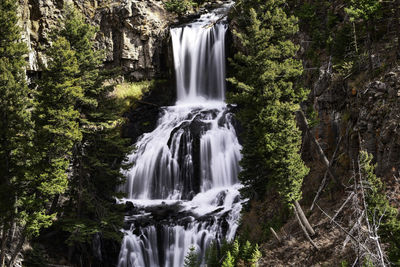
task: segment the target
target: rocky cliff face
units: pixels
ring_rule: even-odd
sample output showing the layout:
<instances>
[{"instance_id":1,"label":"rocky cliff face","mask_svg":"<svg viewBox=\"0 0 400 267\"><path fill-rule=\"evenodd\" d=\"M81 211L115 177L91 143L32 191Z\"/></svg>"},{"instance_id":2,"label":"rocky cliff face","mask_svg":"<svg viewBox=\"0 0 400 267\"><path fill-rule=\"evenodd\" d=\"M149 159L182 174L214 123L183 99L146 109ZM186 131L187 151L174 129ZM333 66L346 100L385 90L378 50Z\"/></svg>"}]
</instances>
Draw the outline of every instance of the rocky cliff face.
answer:
<instances>
[{"instance_id":1,"label":"rocky cliff face","mask_svg":"<svg viewBox=\"0 0 400 267\"><path fill-rule=\"evenodd\" d=\"M400 69L396 67L389 70L371 81L357 84L340 79L335 81L335 74L331 71L328 63L320 69L320 77L314 84L310 98L316 111L319 113L320 123L315 129L315 133L321 140L327 150L334 149L335 144L341 136L346 139L344 149L350 161L356 160L358 149L365 150L374 155L377 166L377 173L381 176L389 178L398 175L400 162Z\"/></svg>"},{"instance_id":2,"label":"rocky cliff face","mask_svg":"<svg viewBox=\"0 0 400 267\"><path fill-rule=\"evenodd\" d=\"M49 34L52 28L58 26L63 15L63 7L65 3L71 3L78 7L87 18L90 23L97 26L100 30L96 37L98 48L104 50L106 54L105 61L105 66L110 68L115 67L120 67L125 75L135 80L148 79L164 75L168 68L168 49L169 25L174 22L175 16L166 11L162 1L154 0L120 0L116 1L106 0L93 0L89 1L79 0L20 0L21 25L24 31L23 38L28 45L30 51L29 56L29 66L28 71L32 73L39 71L39 62L46 62L43 52L50 43Z\"/></svg>"}]
</instances>

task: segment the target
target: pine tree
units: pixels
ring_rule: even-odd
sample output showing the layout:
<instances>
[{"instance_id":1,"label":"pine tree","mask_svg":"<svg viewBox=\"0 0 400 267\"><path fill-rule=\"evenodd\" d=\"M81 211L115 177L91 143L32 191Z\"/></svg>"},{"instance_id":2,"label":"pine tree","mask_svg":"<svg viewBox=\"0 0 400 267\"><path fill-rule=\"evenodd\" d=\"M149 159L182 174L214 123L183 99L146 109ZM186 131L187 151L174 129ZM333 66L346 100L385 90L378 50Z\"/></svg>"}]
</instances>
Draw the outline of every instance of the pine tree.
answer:
<instances>
[{"instance_id":1,"label":"pine tree","mask_svg":"<svg viewBox=\"0 0 400 267\"><path fill-rule=\"evenodd\" d=\"M19 199L19 194L22 189L18 186L27 184L27 173L30 167L30 158L26 150L30 145L32 133L31 129L32 125L29 110L31 107L31 102L29 98L29 90L26 83L25 72L26 63L24 56L27 52L26 45L20 41L21 31L18 26L17 5L15 0L2 0L0 3L0 26L1 30L0 39L0 221L1 237L0 267L4 264L6 245L8 241L12 241L9 233L12 229L18 220L16 211Z\"/></svg>"},{"instance_id":2,"label":"pine tree","mask_svg":"<svg viewBox=\"0 0 400 267\"><path fill-rule=\"evenodd\" d=\"M389 243L390 246L388 250L391 262L395 265L400 265L400 217L397 209L390 204L384 192L384 186L380 178L374 174L376 165L372 164L373 156L365 151L361 151L359 157L361 176L365 179L368 184L366 187L366 195L368 215L371 222L379 222L380 223L378 232L383 241Z\"/></svg>"},{"instance_id":3,"label":"pine tree","mask_svg":"<svg viewBox=\"0 0 400 267\"><path fill-rule=\"evenodd\" d=\"M381 6L381 1L377 0L349 0L348 8L345 9L348 14L350 15L352 20L355 20L360 19L364 21L372 20L379 10L380 10Z\"/></svg>"},{"instance_id":4,"label":"pine tree","mask_svg":"<svg viewBox=\"0 0 400 267\"><path fill-rule=\"evenodd\" d=\"M81 140L82 136L78 123L80 114L76 108L77 104L83 96L82 89L79 85L76 76L78 72L78 68L77 59L74 51L72 51L69 43L65 38L61 37L54 41L51 47L47 51L46 55L49 59L48 65L44 68L35 99L36 104L33 116L35 123L35 137L33 142L36 149L37 159L34 166L33 174L36 186L32 187L28 195L33 198L27 198L26 202L42 207L41 213L46 213L46 207L53 197L57 195L65 192L68 182L68 170L71 161L72 149L75 143ZM38 234L38 229L32 229L33 234Z\"/></svg>"},{"instance_id":5,"label":"pine tree","mask_svg":"<svg viewBox=\"0 0 400 267\"><path fill-rule=\"evenodd\" d=\"M235 258L232 256L230 251L228 251L224 260L222 263L222 267L234 267L235 265Z\"/></svg>"},{"instance_id":6,"label":"pine tree","mask_svg":"<svg viewBox=\"0 0 400 267\"><path fill-rule=\"evenodd\" d=\"M258 262L262 256L262 255L259 249L258 244L256 244L254 248L250 259L249 260L250 265L251 263L251 267L253 267L258 266Z\"/></svg>"},{"instance_id":7,"label":"pine tree","mask_svg":"<svg viewBox=\"0 0 400 267\"><path fill-rule=\"evenodd\" d=\"M185 257L184 262L184 267L198 267L200 266L199 257L194 246L192 246L189 251Z\"/></svg>"},{"instance_id":8,"label":"pine tree","mask_svg":"<svg viewBox=\"0 0 400 267\"><path fill-rule=\"evenodd\" d=\"M97 29L85 22L83 15L70 5L66 10L66 16L61 29L57 34L67 39L76 54L78 65L78 72L76 76L83 91L83 97L77 108L80 113L79 127L82 132L82 140L74 145L74 150L69 191L70 200L66 208L66 215L62 219L62 227L70 233L67 241L71 249L79 248L78 252L84 254L90 251L91 241L95 234L99 234L102 238L119 240L121 236L118 231L123 221L123 214L115 204L116 189L123 181L123 177L120 171L124 166L124 158L130 148L120 134L120 115L115 109L115 104L109 96L109 92L113 87L104 85L106 80L110 77L108 73L101 71L103 56L102 51L96 51L94 44L94 37Z\"/></svg>"},{"instance_id":9,"label":"pine tree","mask_svg":"<svg viewBox=\"0 0 400 267\"><path fill-rule=\"evenodd\" d=\"M294 58L298 47L289 40L298 30L296 17L286 15L284 10L286 1L282 0L271 1L249 0L242 0L237 3L237 20L241 31L235 33L241 44L241 49L230 62L233 68L233 77L228 79L237 91L230 96L230 101L238 104L240 109L238 117L243 126L243 157L241 164L243 169L239 177L245 187L243 193L245 197L255 197L262 198L268 188L275 187L287 204L301 198L301 187L303 178L309 171L304 164L299 153L301 136L296 124L294 112L299 109L299 103L305 99L306 93L303 89L295 86L296 79L302 74L302 66L300 61Z\"/></svg>"},{"instance_id":10,"label":"pine tree","mask_svg":"<svg viewBox=\"0 0 400 267\"><path fill-rule=\"evenodd\" d=\"M15 259L26 239L37 236L42 228L47 228L53 223L56 214L49 211L48 207L53 197L64 192L67 187L67 170L70 164L70 160L73 144L82 138L78 126L79 113L74 108L77 101L82 95L81 89L77 84L76 78L77 68L75 53L71 50L68 42L63 38L58 38L47 52L49 60L48 65L43 72L43 77L34 96L35 102L32 114L32 118L34 122L34 133L31 140L31 145L26 145L25 149L30 157L29 168L23 178L16 180L16 196L18 207L18 216L21 232L8 265L12 266Z\"/></svg>"},{"instance_id":11,"label":"pine tree","mask_svg":"<svg viewBox=\"0 0 400 267\"><path fill-rule=\"evenodd\" d=\"M355 23L360 21L366 30L367 34L366 43L366 47L368 52L369 64L369 71L372 71L373 66L372 57L372 38L371 33L373 33L374 29L373 25L380 15L381 7L382 9L381 1L377 0L348 0L348 7L344 9L350 15L350 20L353 24L355 37L354 38L356 41L356 30Z\"/></svg>"}]
</instances>

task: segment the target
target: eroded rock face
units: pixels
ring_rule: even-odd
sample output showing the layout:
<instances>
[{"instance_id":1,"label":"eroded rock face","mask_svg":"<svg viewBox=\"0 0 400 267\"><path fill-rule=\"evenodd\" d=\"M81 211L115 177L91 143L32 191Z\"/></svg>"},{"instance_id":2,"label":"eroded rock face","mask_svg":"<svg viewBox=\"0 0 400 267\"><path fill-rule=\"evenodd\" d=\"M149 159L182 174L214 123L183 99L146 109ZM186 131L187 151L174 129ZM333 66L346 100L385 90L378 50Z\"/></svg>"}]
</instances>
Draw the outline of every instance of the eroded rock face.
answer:
<instances>
[{"instance_id":1,"label":"eroded rock face","mask_svg":"<svg viewBox=\"0 0 400 267\"><path fill-rule=\"evenodd\" d=\"M72 3L79 8L91 24L97 26L100 30L96 37L96 47L104 50L106 54L105 61L105 67L120 67L125 75L135 80L148 79L163 75L167 71L168 63L168 47L169 25L174 21L175 17L166 11L162 1L152 0L121 0L117 1L101 0L93 0L89 1L79 0L20 0L21 26L23 30L23 38L30 50L28 71L33 72L39 71L39 61L46 62L43 51L50 43L49 33L51 29L58 26L63 16L63 7L65 3Z\"/></svg>"},{"instance_id":2,"label":"eroded rock face","mask_svg":"<svg viewBox=\"0 0 400 267\"><path fill-rule=\"evenodd\" d=\"M374 160L377 164L377 174L382 177L392 178L399 175L400 163L400 67L389 70L381 76L361 86L335 78L335 74L330 71L328 64L320 68L320 75L311 91L309 98L318 114L320 121L314 132L324 150L329 154L334 150L340 137L344 138L342 146L350 162L349 169L357 159L359 150L365 150L374 155Z\"/></svg>"},{"instance_id":3,"label":"eroded rock face","mask_svg":"<svg viewBox=\"0 0 400 267\"><path fill-rule=\"evenodd\" d=\"M358 127L362 133L361 145L369 152L373 154L378 164L377 171L385 175L396 175L400 164L400 73L400 68L396 68L387 73L379 80L369 83L364 90L360 92L360 98L362 103L359 114Z\"/></svg>"}]
</instances>

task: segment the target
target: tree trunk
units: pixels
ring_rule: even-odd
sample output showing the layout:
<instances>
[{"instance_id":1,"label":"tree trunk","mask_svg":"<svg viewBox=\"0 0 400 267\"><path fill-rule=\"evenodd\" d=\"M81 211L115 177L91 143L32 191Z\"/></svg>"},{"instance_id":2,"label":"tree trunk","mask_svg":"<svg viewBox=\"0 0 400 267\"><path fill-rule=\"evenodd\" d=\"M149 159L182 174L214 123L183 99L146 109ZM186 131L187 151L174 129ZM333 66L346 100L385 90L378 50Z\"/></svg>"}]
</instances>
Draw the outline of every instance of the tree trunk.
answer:
<instances>
[{"instance_id":1,"label":"tree trunk","mask_svg":"<svg viewBox=\"0 0 400 267\"><path fill-rule=\"evenodd\" d=\"M297 211L300 217L300 218L308 231L309 232L311 236L315 235L315 232L311 226L302 209L298 201L295 201L294 204L295 204L295 208Z\"/></svg>"},{"instance_id":2,"label":"tree trunk","mask_svg":"<svg viewBox=\"0 0 400 267\"><path fill-rule=\"evenodd\" d=\"M344 187L344 186L339 179L333 172L331 168L330 163L321 147L313 134L309 129L307 120L302 110L301 109L297 111L298 124L299 123L301 128L303 128L302 130L306 131L306 132L308 136L311 140L314 145L315 149L321 160L325 166L330 176L334 178L334 179L340 187Z\"/></svg>"},{"instance_id":3,"label":"tree trunk","mask_svg":"<svg viewBox=\"0 0 400 267\"><path fill-rule=\"evenodd\" d=\"M368 19L367 26L367 41L368 59L368 69L369 73L372 73L373 68L372 53L372 46L371 29L371 23Z\"/></svg>"},{"instance_id":4,"label":"tree trunk","mask_svg":"<svg viewBox=\"0 0 400 267\"><path fill-rule=\"evenodd\" d=\"M1 267L5 266L5 255L6 245L8 237L7 238L8 232L8 228L6 223L4 223L2 231L2 240L1 244L0 261L0 265Z\"/></svg>"},{"instance_id":5,"label":"tree trunk","mask_svg":"<svg viewBox=\"0 0 400 267\"><path fill-rule=\"evenodd\" d=\"M48 214L52 214L56 212L57 207L60 195L58 194L54 196L50 209L48 210Z\"/></svg>"},{"instance_id":6,"label":"tree trunk","mask_svg":"<svg viewBox=\"0 0 400 267\"><path fill-rule=\"evenodd\" d=\"M13 242L13 241L17 227L17 220L16 222L15 217L18 211L17 206L17 196L15 196L13 205L14 205L14 212L11 218L10 223L10 227L8 239L9 244L12 244Z\"/></svg>"},{"instance_id":7,"label":"tree trunk","mask_svg":"<svg viewBox=\"0 0 400 267\"><path fill-rule=\"evenodd\" d=\"M270 227L270 231L271 231L273 235L276 239L278 242L279 243L283 242L282 241L281 239L272 227Z\"/></svg>"},{"instance_id":8,"label":"tree trunk","mask_svg":"<svg viewBox=\"0 0 400 267\"><path fill-rule=\"evenodd\" d=\"M312 211L314 207L314 206L321 194L326 184L328 176L328 172L326 170L324 176L322 180L319 188L316 195L310 208L310 211ZM330 168L332 168L333 165L338 151L340 148L341 143L343 139L342 136L339 139L338 143L336 146L335 150L331 159L329 163ZM347 127L346 133L346 137L347 135L349 127Z\"/></svg>"},{"instance_id":9,"label":"tree trunk","mask_svg":"<svg viewBox=\"0 0 400 267\"><path fill-rule=\"evenodd\" d=\"M356 28L355 23L353 20L352 27L353 25L353 31L354 39L355 51L357 55L358 53L358 46L357 41Z\"/></svg>"},{"instance_id":10,"label":"tree trunk","mask_svg":"<svg viewBox=\"0 0 400 267\"><path fill-rule=\"evenodd\" d=\"M319 249L312 239L311 238L308 233L307 230L303 224L299 216L299 214L296 208L295 207L294 211L296 218L298 222L306 237L313 246L315 248L318 250L319 250Z\"/></svg>"},{"instance_id":11,"label":"tree trunk","mask_svg":"<svg viewBox=\"0 0 400 267\"><path fill-rule=\"evenodd\" d=\"M8 267L12 267L16 258L21 250L26 238L26 232L27 226L25 226L22 231L21 237L20 237L17 245L12 254L10 261L8 265Z\"/></svg>"}]
</instances>

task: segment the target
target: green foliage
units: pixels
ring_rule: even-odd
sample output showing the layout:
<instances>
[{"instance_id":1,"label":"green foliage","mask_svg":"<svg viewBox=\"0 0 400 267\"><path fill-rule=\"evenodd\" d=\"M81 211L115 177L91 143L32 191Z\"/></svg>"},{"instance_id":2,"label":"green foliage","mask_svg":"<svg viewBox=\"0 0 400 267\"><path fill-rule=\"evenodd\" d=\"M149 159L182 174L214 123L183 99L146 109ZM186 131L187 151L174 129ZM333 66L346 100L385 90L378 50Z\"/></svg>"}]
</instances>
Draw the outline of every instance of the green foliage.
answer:
<instances>
[{"instance_id":1,"label":"green foliage","mask_svg":"<svg viewBox=\"0 0 400 267\"><path fill-rule=\"evenodd\" d=\"M48 265L48 263L45 257L44 258L45 250L36 244L35 245L34 243L32 249L27 252L24 256L23 266L26 267L47 267Z\"/></svg>"},{"instance_id":2,"label":"green foliage","mask_svg":"<svg viewBox=\"0 0 400 267\"><path fill-rule=\"evenodd\" d=\"M114 90L111 95L116 98L115 101L118 105L120 107L121 113L124 112L133 107L136 102L141 99L143 95L156 85L154 80L150 81L132 82L133 83L126 82L116 85Z\"/></svg>"},{"instance_id":3,"label":"green foliage","mask_svg":"<svg viewBox=\"0 0 400 267\"><path fill-rule=\"evenodd\" d=\"M32 122L28 111L32 104L29 98L29 90L26 83L24 68L26 64L24 59L24 55L27 51L26 45L20 41L20 29L18 26L17 5L15 1L11 0L5 0L0 2L0 25L1 29L0 40L0 151L0 225L6 229L10 227L15 214L16 203L15 201L18 194L23 193L23 188L30 186L30 178L27 174L30 167L30 159L27 153L27 149L31 144L32 130Z\"/></svg>"},{"instance_id":4,"label":"green foliage","mask_svg":"<svg viewBox=\"0 0 400 267\"><path fill-rule=\"evenodd\" d=\"M120 135L120 126L122 122L119 112L115 112L116 99L109 96L113 90L113 85L105 82L111 77L110 73L101 70L103 57L103 53L94 49L94 37L97 29L87 23L84 17L74 8L69 5L66 9L66 15L61 28L55 33L69 42L77 60L77 72L75 76L82 90L82 96L80 102L76 106L80 113L79 122L79 128L82 133L82 139L75 143L72 156L70 183L68 191L69 201L63 208L64 214L59 223L62 229L70 233L66 241L70 246L75 246L84 259L88 260L91 245L93 237L98 234L105 239L121 240L121 234L118 230L122 227L123 213L120 207L116 205L114 199L117 195L116 189L124 180L121 169L129 167L123 164L126 153L131 149L127 143Z\"/></svg>"},{"instance_id":5,"label":"green foliage","mask_svg":"<svg viewBox=\"0 0 400 267\"><path fill-rule=\"evenodd\" d=\"M185 257L184 262L184 267L199 267L201 262L199 260L199 256L197 252L196 253L196 249L193 245Z\"/></svg>"},{"instance_id":6,"label":"green foliage","mask_svg":"<svg viewBox=\"0 0 400 267\"><path fill-rule=\"evenodd\" d=\"M116 188L124 181L120 170L126 167L123 163L126 152L132 150L120 136L120 127L122 120L114 110L116 104L115 99L109 96L114 86L104 86L106 80L111 76L101 70L103 57L102 52L94 50L94 36L96 29L85 22L84 17L72 7L67 7L66 20L61 23L62 27L52 33L51 47L46 50L47 66L42 65L43 72L35 91L29 92L24 74L26 47L20 42L16 2L7 0L0 3L0 26L5 30L0 37L0 110L1 114L0 145L0 223L6 233L15 220L22 229L21 239L37 236L43 228L50 227L57 218L57 225L69 233L67 240L69 245L76 246L81 259L86 260L85 253L90 253L93 236L99 234L104 239L120 240L121 236L119 230L123 221L123 212L120 206L115 204ZM63 203L62 208L57 206L58 196L66 193L68 201ZM33 96L34 102L28 97Z\"/></svg>"},{"instance_id":7,"label":"green foliage","mask_svg":"<svg viewBox=\"0 0 400 267\"><path fill-rule=\"evenodd\" d=\"M232 242L223 242L220 248L215 243L210 246L206 254L206 258L207 266L212 267L218 267L223 266L227 267L242 266L257 266L257 264L262 255L257 244L253 245L248 241L242 243L237 239Z\"/></svg>"},{"instance_id":8,"label":"green foliage","mask_svg":"<svg viewBox=\"0 0 400 267\"><path fill-rule=\"evenodd\" d=\"M332 30L333 33L334 31L334 37L330 44L330 48L333 58L334 62L340 62L349 56L353 56L354 52L353 53L354 42L352 32L352 26L347 23L342 25L338 28L336 30Z\"/></svg>"},{"instance_id":9,"label":"green foliage","mask_svg":"<svg viewBox=\"0 0 400 267\"><path fill-rule=\"evenodd\" d=\"M230 251L228 251L224 260L222 264L222 267L235 267L235 260L233 256L232 256Z\"/></svg>"},{"instance_id":10,"label":"green foliage","mask_svg":"<svg viewBox=\"0 0 400 267\"><path fill-rule=\"evenodd\" d=\"M310 35L312 43L312 49L325 48L327 44L329 36L329 28L335 23L336 19L332 14L326 11L329 7L330 2L322 1L303 3L296 9L295 14L299 19L299 23L302 29L307 29ZM325 22L325 17L320 15L323 12L327 12L329 20Z\"/></svg>"},{"instance_id":11,"label":"green foliage","mask_svg":"<svg viewBox=\"0 0 400 267\"><path fill-rule=\"evenodd\" d=\"M374 23L382 16L382 6L381 1L377 0L349 0L345 11L349 16L353 26L354 44L355 50L358 50L356 41L357 37L357 34L359 34L358 38L362 37L366 32L366 51L368 52L369 66L369 70L371 71L373 67L372 58L372 47L371 47L373 35L374 35L375 29ZM360 25L359 29L357 31L357 27L356 23ZM362 59L360 57L360 62Z\"/></svg>"},{"instance_id":12,"label":"green foliage","mask_svg":"<svg viewBox=\"0 0 400 267\"><path fill-rule=\"evenodd\" d=\"M238 117L243 126L243 157L241 164L243 170L238 177L245 186L242 192L245 197L262 197L268 188L275 187L287 204L301 198L301 188L303 177L307 174L308 170L301 159L299 152L301 140L301 136L295 121L295 111L299 109L299 103L306 97L306 90L295 86L296 79L302 74L302 66L300 61L294 59L298 46L294 45L290 40L298 30L296 17L288 16L284 10L286 1L263 1L254 0L250 1L238 1L236 6L238 22L242 32L234 32L241 42L243 48L230 60L234 74L228 80L237 91L229 96L229 101L239 104L240 110Z\"/></svg>"},{"instance_id":13,"label":"green foliage","mask_svg":"<svg viewBox=\"0 0 400 267\"><path fill-rule=\"evenodd\" d=\"M207 265L211 267L216 266L220 266L217 264L220 264L220 257L219 248L217 243L214 242L210 244L206 251L206 259Z\"/></svg>"},{"instance_id":14,"label":"green foliage","mask_svg":"<svg viewBox=\"0 0 400 267\"><path fill-rule=\"evenodd\" d=\"M379 234L383 241L390 244L389 253L389 257L392 263L396 265L400 265L400 224L399 215L397 209L391 206L385 195L383 183L374 173L375 167L372 163L373 156L364 151L361 151L359 157L361 174L370 185L366 188L366 197L368 209L368 215L371 221L378 222L382 217L379 229Z\"/></svg>"},{"instance_id":15,"label":"green foliage","mask_svg":"<svg viewBox=\"0 0 400 267\"><path fill-rule=\"evenodd\" d=\"M353 56L354 51L353 32L352 24L343 21L342 12L330 1L313 0L305 2L303 1L292 3L292 9L294 13L299 19L299 25L302 32L306 33L309 37L309 44L303 46L308 49L305 52L306 58L313 61L312 65L317 68L320 64L321 55L323 55L327 52L332 56L333 62L339 63L348 56Z\"/></svg>"},{"instance_id":16,"label":"green foliage","mask_svg":"<svg viewBox=\"0 0 400 267\"><path fill-rule=\"evenodd\" d=\"M193 8L194 2L193 2L189 0L169 0L163 3L167 11L175 13L179 15L182 15L192 8Z\"/></svg>"},{"instance_id":17,"label":"green foliage","mask_svg":"<svg viewBox=\"0 0 400 267\"><path fill-rule=\"evenodd\" d=\"M359 19L365 20L365 21L369 20L375 16L380 9L381 7L381 1L377 0L349 0L348 8L345 8L345 10L349 15L352 21Z\"/></svg>"},{"instance_id":18,"label":"green foliage","mask_svg":"<svg viewBox=\"0 0 400 267\"><path fill-rule=\"evenodd\" d=\"M318 113L315 110L311 104L310 106L308 106L306 111L306 115L309 125L310 128L314 128L315 126L319 125L320 121L318 117Z\"/></svg>"},{"instance_id":19,"label":"green foliage","mask_svg":"<svg viewBox=\"0 0 400 267\"><path fill-rule=\"evenodd\" d=\"M41 226L50 226L56 214L47 214L47 204L51 201L54 196L64 193L67 187L68 181L68 175L67 171L69 167L71 159L73 145L77 142L81 140L82 136L79 126L79 112L76 108L77 103L83 96L82 89L78 84L78 80L76 76L78 72L78 65L75 53L71 48L69 43L65 38L61 37L53 42L52 47L48 49L46 54L49 59L48 65L43 72L42 78L38 85L38 89L35 95L35 109L33 112L33 116L35 123L35 136L33 143L35 148L35 160L32 175L35 179L32 183L36 186L26 189L28 193L27 198L23 200L24 206L30 208L26 215L26 220L31 222L29 229L32 235L38 235ZM40 206L42 210L38 210Z\"/></svg>"},{"instance_id":20,"label":"green foliage","mask_svg":"<svg viewBox=\"0 0 400 267\"><path fill-rule=\"evenodd\" d=\"M21 231L21 235L16 238L10 238L11 242L22 244L26 238L30 238L39 234L41 229L48 227L55 221L56 214L48 209L53 197L66 191L67 186L68 168L73 144L81 138L78 121L79 113L76 109L76 103L82 95L82 89L77 83L76 75L78 69L75 55L66 39L60 38L54 41L51 48L46 51L49 60L48 65L43 72L42 79L36 91L30 91L27 86L25 75L25 55L27 50L24 43L20 41L20 30L18 26L17 5L15 1L4 0L0 4L0 26L2 30L0 37L0 110L1 115L0 146L0 174L2 178L0 184L1 198L0 203L0 217L2 226L5 232L15 223ZM18 250L20 246L10 248ZM20 251L10 251L16 254ZM34 101L29 97L34 96Z\"/></svg>"},{"instance_id":21,"label":"green foliage","mask_svg":"<svg viewBox=\"0 0 400 267\"><path fill-rule=\"evenodd\" d=\"M168 0L164 2L164 5L167 11L178 14L179 15L183 15L187 13L187 12L197 8L205 2L207 1L205 0Z\"/></svg>"},{"instance_id":22,"label":"green foliage","mask_svg":"<svg viewBox=\"0 0 400 267\"><path fill-rule=\"evenodd\" d=\"M144 93L148 90L152 83L152 81L140 81L142 82L126 83L118 84L115 88L113 94L115 97L120 98L122 99L131 97L135 99L140 99Z\"/></svg>"},{"instance_id":23,"label":"green foliage","mask_svg":"<svg viewBox=\"0 0 400 267\"><path fill-rule=\"evenodd\" d=\"M22 228L22 237L37 235L41 227L47 227L52 223L54 216L46 213L46 205L54 190L62 190L63 185L55 185L59 180L54 174L50 178L47 173L34 173L37 161L42 157L35 152L39 148L35 147L34 136L35 135L31 112L33 105L29 95L31 93L27 86L24 69L26 64L24 56L27 51L25 44L20 41L20 28L18 27L17 6L15 2L6 0L0 3L0 27L2 27L2 33L0 37L0 112L1 116L0 123L0 204L0 222L5 232L15 223ZM50 163L54 166L61 165L56 159Z\"/></svg>"}]
</instances>

